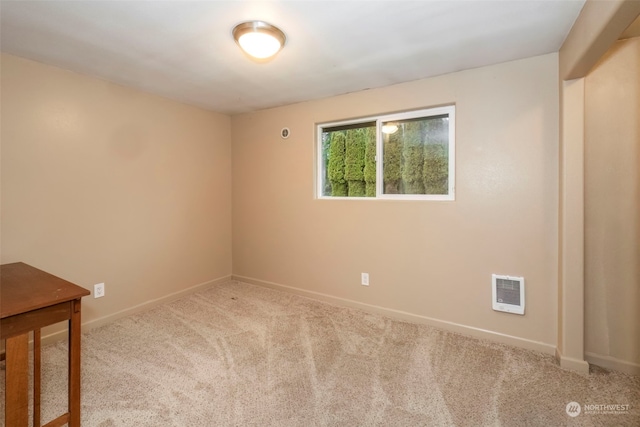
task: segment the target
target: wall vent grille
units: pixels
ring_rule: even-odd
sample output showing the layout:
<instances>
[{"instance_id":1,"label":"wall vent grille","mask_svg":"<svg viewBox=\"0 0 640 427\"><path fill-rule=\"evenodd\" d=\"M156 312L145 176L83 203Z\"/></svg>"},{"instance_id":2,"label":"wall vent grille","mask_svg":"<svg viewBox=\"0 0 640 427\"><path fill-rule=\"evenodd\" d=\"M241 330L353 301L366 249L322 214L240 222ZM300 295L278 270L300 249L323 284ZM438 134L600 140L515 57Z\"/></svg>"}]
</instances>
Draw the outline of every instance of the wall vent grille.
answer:
<instances>
[{"instance_id":1,"label":"wall vent grille","mask_svg":"<svg viewBox=\"0 0 640 427\"><path fill-rule=\"evenodd\" d=\"M517 277L492 274L492 298L493 296L492 306L493 310L523 315L525 307L525 300L524 277Z\"/></svg>"}]
</instances>

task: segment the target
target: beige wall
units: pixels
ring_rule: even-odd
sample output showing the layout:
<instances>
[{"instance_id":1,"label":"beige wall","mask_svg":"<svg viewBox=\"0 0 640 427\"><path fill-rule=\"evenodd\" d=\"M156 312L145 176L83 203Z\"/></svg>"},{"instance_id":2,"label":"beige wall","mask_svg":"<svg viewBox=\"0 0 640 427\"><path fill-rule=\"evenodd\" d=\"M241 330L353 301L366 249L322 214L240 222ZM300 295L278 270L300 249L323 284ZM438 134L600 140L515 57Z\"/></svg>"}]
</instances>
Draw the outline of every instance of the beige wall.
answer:
<instances>
[{"instance_id":1,"label":"beige wall","mask_svg":"<svg viewBox=\"0 0 640 427\"><path fill-rule=\"evenodd\" d=\"M606 2L595 0L587 0L559 52L560 122L561 137L560 142L559 218L558 297L558 336L556 356L563 367L588 374L589 368L584 356L591 362L636 374L640 372L640 367L618 362L617 359L595 359L585 353L585 205L584 201L585 185L584 157L585 151L585 77L617 39L640 13L640 2L625 0L610 0Z\"/></svg>"},{"instance_id":2,"label":"beige wall","mask_svg":"<svg viewBox=\"0 0 640 427\"><path fill-rule=\"evenodd\" d=\"M585 87L585 350L590 361L606 365L607 360L633 365L640 371L640 119L640 37L617 42L587 76Z\"/></svg>"},{"instance_id":3,"label":"beige wall","mask_svg":"<svg viewBox=\"0 0 640 427\"><path fill-rule=\"evenodd\" d=\"M106 295L103 299L84 298L84 322L108 318L139 305L231 274L231 157L229 117L30 61L3 54L1 65L1 251L1 263L23 261L62 277L92 290L95 283L106 282Z\"/></svg>"},{"instance_id":4,"label":"beige wall","mask_svg":"<svg viewBox=\"0 0 640 427\"><path fill-rule=\"evenodd\" d=\"M239 278L275 284L409 313L472 328L487 330L532 342L544 343L543 348L553 349L556 345L558 196L558 55L552 54L418 81L232 117L233 161L233 273ZM314 123L453 103L457 106L457 189L455 202L314 200ZM526 316L494 312L491 308L491 273L525 276L527 287ZM360 272L370 273L371 286L360 286ZM278 131L285 126L291 129L291 138L281 141Z\"/></svg>"}]
</instances>

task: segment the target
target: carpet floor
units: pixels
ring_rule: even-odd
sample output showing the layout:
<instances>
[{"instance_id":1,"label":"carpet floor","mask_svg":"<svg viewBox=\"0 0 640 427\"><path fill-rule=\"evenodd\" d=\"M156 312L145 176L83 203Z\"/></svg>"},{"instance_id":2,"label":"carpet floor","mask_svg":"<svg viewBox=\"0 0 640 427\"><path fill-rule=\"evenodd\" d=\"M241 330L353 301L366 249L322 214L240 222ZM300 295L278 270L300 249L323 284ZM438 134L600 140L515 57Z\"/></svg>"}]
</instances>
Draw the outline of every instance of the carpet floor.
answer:
<instances>
[{"instance_id":1,"label":"carpet floor","mask_svg":"<svg viewBox=\"0 0 640 427\"><path fill-rule=\"evenodd\" d=\"M560 369L552 356L451 333L423 325L409 323L243 283L228 282L82 334L82 425L87 427L138 426L543 426L640 426L640 377L593 367L588 376ZM48 421L63 412L66 404L66 342L43 346L43 421ZM574 418L565 411L570 401L580 403L582 412ZM589 406L619 404L618 408ZM4 403L4 386L0 398Z\"/></svg>"}]
</instances>

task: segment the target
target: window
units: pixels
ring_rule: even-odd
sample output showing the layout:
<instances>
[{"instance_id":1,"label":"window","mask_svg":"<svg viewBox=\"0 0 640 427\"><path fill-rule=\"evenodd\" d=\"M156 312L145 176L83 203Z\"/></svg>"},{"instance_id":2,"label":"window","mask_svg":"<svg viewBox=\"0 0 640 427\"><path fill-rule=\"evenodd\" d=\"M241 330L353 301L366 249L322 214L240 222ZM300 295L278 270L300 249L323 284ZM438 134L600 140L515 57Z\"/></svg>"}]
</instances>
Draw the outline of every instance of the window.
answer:
<instances>
[{"instance_id":1,"label":"window","mask_svg":"<svg viewBox=\"0 0 640 427\"><path fill-rule=\"evenodd\" d=\"M319 198L367 198L423 200L454 200L455 124L455 106L448 106L351 121L318 125L318 158L317 194Z\"/></svg>"}]
</instances>

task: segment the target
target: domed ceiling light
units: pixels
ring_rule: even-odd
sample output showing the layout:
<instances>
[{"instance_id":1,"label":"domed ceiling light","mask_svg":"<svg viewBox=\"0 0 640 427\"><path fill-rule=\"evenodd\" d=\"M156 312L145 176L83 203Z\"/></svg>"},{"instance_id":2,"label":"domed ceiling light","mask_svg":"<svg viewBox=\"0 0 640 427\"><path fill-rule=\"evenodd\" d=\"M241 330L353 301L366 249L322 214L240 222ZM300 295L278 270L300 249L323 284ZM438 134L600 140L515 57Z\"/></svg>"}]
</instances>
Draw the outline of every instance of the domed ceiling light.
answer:
<instances>
[{"instance_id":1,"label":"domed ceiling light","mask_svg":"<svg viewBox=\"0 0 640 427\"><path fill-rule=\"evenodd\" d=\"M270 58L280 51L285 44L286 40L285 34L278 28L272 25L262 21L248 21L237 25L233 30L233 36L236 42L246 53L255 58L260 60Z\"/></svg>"},{"instance_id":2,"label":"domed ceiling light","mask_svg":"<svg viewBox=\"0 0 640 427\"><path fill-rule=\"evenodd\" d=\"M390 123L386 123L382 125L382 132L386 134L392 134L396 132L398 130L398 126L396 124Z\"/></svg>"}]
</instances>

